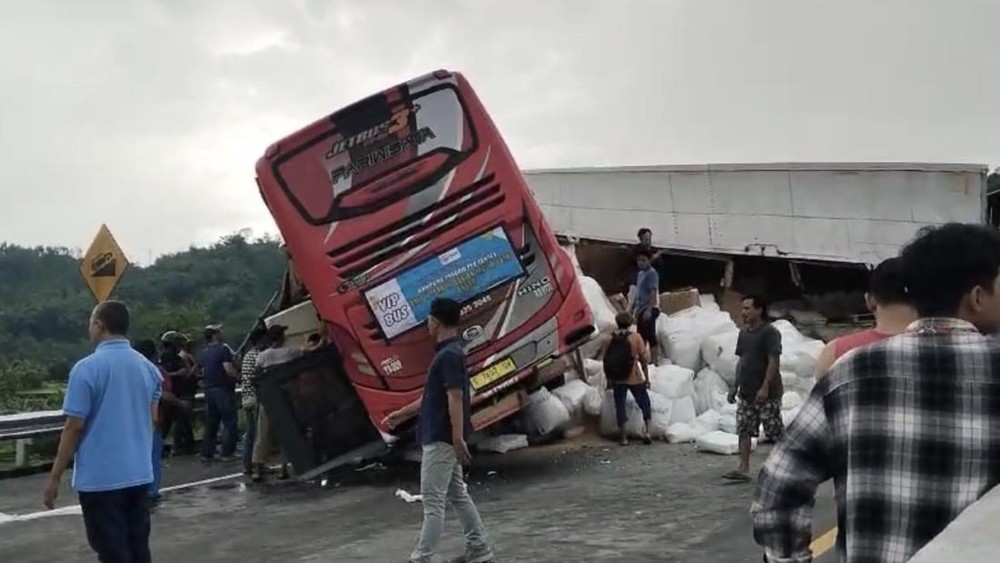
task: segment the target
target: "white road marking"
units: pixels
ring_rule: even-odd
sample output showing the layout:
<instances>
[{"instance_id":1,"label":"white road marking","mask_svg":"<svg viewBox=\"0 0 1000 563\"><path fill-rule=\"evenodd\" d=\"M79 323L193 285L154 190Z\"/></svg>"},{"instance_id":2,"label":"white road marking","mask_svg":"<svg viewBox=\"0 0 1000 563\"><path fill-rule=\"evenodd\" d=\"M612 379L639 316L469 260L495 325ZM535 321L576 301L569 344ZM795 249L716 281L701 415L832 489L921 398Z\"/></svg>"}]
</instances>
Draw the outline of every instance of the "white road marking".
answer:
<instances>
[{"instance_id":1,"label":"white road marking","mask_svg":"<svg viewBox=\"0 0 1000 563\"><path fill-rule=\"evenodd\" d=\"M71 515L77 515L81 514L81 506L77 504L58 508L51 510L46 510L25 514L9 514L0 512L0 525L12 522L27 521L56 516ZM194 488L211 484L235 479L243 476L242 472L221 476L161 488L161 493Z\"/></svg>"}]
</instances>

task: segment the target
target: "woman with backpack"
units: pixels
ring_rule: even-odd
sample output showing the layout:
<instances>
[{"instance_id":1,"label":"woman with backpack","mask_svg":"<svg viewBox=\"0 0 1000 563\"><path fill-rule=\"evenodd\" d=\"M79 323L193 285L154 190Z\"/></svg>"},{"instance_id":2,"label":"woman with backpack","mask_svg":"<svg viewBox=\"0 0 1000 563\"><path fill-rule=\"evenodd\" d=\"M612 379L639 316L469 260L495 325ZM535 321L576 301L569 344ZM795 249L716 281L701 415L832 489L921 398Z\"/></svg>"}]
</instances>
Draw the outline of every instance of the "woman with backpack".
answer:
<instances>
[{"instance_id":1,"label":"woman with backpack","mask_svg":"<svg viewBox=\"0 0 1000 563\"><path fill-rule=\"evenodd\" d=\"M628 442L625 425L627 421L627 397L630 392L640 408L644 419L642 440L646 444L652 444L649 432L649 422L651 418L651 405L648 392L649 382L649 355L645 343L640 335L631 330L634 323L632 315L626 311L616 315L617 330L602 338L599 357L603 359L604 370L608 385L613 391L614 403L621 444L626 446Z\"/></svg>"}]
</instances>

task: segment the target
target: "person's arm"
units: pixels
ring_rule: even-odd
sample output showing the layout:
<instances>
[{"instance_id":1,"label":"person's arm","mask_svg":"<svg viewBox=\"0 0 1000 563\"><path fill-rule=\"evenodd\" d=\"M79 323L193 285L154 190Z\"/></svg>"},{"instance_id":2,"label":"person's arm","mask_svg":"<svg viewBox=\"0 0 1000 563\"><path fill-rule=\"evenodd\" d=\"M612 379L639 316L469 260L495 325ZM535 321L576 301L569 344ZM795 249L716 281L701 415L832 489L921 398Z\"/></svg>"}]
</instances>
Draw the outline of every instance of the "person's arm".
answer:
<instances>
[{"instance_id":1,"label":"person's arm","mask_svg":"<svg viewBox=\"0 0 1000 563\"><path fill-rule=\"evenodd\" d=\"M66 416L57 451L45 490L43 502L47 508L53 509L63 474L74 456L86 425L86 421L91 411L92 406L91 397L91 386L85 368L81 368L78 363L71 371L64 400L63 409Z\"/></svg>"},{"instance_id":2,"label":"person's arm","mask_svg":"<svg viewBox=\"0 0 1000 563\"><path fill-rule=\"evenodd\" d=\"M780 376L781 334L777 329L770 327L765 343L767 355L767 364L765 370L765 377L757 396L757 402L764 402L769 396L771 387Z\"/></svg>"},{"instance_id":3,"label":"person's arm","mask_svg":"<svg viewBox=\"0 0 1000 563\"><path fill-rule=\"evenodd\" d=\"M223 368L227 375L233 380L238 381L240 376L234 365L234 360L232 350L227 346L223 344Z\"/></svg>"},{"instance_id":4,"label":"person's arm","mask_svg":"<svg viewBox=\"0 0 1000 563\"><path fill-rule=\"evenodd\" d=\"M447 396L448 412L452 436L452 444L455 449L456 455L461 463L467 464L472 460L465 439L466 422L465 415L465 403L464 392L469 383L469 379L465 369L463 356L456 353L448 353L441 361L440 366L443 371L444 384Z\"/></svg>"},{"instance_id":5,"label":"person's arm","mask_svg":"<svg viewBox=\"0 0 1000 563\"><path fill-rule=\"evenodd\" d=\"M641 374L642 374L646 383L650 382L649 370L650 356L649 352L641 336L635 333L629 335L631 345L636 358L640 367Z\"/></svg>"},{"instance_id":6,"label":"person's arm","mask_svg":"<svg viewBox=\"0 0 1000 563\"><path fill-rule=\"evenodd\" d=\"M835 340L828 343L822 350L817 359L814 376L818 380L826 375L833 365L836 359L835 357L836 345L835 346Z\"/></svg>"},{"instance_id":7,"label":"person's arm","mask_svg":"<svg viewBox=\"0 0 1000 563\"><path fill-rule=\"evenodd\" d=\"M158 368L151 363L148 363L147 368L152 385L152 390L150 408L152 425L154 429L158 427L159 423L159 402L163 395L163 378Z\"/></svg>"},{"instance_id":8,"label":"person's arm","mask_svg":"<svg viewBox=\"0 0 1000 563\"><path fill-rule=\"evenodd\" d=\"M828 388L825 379L818 383L802 407L799 416L792 422L763 465L750 511L755 542L763 547L768 561L776 563L803 563L812 561L810 546L812 535L812 514L817 486L831 477L832 449L831 426L824 405L824 399Z\"/></svg>"}]
</instances>

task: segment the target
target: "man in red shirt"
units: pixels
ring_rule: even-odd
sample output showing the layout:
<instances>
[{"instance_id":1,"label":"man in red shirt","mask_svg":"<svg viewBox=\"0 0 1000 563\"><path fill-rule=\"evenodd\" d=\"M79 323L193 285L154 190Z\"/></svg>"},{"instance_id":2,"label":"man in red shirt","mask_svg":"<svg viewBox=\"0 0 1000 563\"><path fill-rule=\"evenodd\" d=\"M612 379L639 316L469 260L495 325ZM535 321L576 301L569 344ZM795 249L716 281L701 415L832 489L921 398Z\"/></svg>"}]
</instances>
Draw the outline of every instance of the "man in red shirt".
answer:
<instances>
[{"instance_id":1,"label":"man in red shirt","mask_svg":"<svg viewBox=\"0 0 1000 563\"><path fill-rule=\"evenodd\" d=\"M869 284L869 290L865 297L868 308L873 312L876 322L875 327L836 338L827 344L817 359L816 372L817 379L823 377L837 360L850 350L868 345L902 333L916 318L916 314L909 302L902 279L900 259L893 257L882 262L872 272Z\"/></svg>"}]
</instances>

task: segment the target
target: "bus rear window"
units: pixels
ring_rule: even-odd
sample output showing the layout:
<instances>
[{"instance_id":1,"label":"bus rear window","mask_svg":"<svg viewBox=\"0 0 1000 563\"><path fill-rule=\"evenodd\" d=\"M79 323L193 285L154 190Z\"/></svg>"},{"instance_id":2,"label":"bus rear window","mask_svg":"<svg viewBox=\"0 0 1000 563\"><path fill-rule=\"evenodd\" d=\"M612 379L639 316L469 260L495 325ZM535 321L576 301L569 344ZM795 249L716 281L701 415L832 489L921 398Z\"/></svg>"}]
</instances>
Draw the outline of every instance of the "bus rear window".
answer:
<instances>
[{"instance_id":1,"label":"bus rear window","mask_svg":"<svg viewBox=\"0 0 1000 563\"><path fill-rule=\"evenodd\" d=\"M402 86L362 101L330 116L333 128L278 157L274 165L276 179L292 202L310 223L321 224L368 214L432 185L477 149L477 138L457 91L452 85L440 85L412 95Z\"/></svg>"},{"instance_id":2,"label":"bus rear window","mask_svg":"<svg viewBox=\"0 0 1000 563\"><path fill-rule=\"evenodd\" d=\"M454 247L415 265L392 278L364 292L365 300L387 339L391 339L425 322L429 316L431 303L435 298L448 297L462 304L526 274L503 227L497 227L465 241Z\"/></svg>"}]
</instances>

